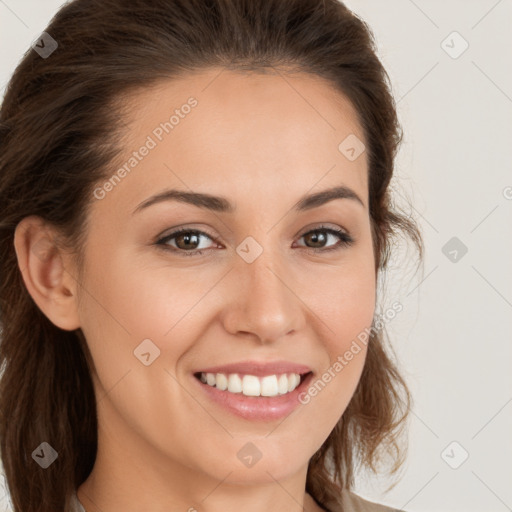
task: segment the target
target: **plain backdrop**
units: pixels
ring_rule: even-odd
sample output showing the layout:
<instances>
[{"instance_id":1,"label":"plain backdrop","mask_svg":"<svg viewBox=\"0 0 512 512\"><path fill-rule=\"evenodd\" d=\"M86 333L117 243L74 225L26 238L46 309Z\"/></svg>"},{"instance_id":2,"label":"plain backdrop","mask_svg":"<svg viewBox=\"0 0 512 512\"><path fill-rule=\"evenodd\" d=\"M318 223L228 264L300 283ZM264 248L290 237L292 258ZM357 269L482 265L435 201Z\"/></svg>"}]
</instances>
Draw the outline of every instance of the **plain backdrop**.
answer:
<instances>
[{"instance_id":1,"label":"plain backdrop","mask_svg":"<svg viewBox=\"0 0 512 512\"><path fill-rule=\"evenodd\" d=\"M382 60L390 76L404 134L393 185L397 199L420 223L426 246L424 269L415 273L413 248L401 248L386 278L386 299L379 305L382 311L397 299L405 309L386 325L402 369L414 396L409 433L409 453L398 483L387 495L383 492L393 480L359 474L356 491L366 498L413 512L497 512L512 510L512 335L512 25L512 0L347 0L346 4L372 28ZM63 2L56 0L0 0L0 97L17 63ZM8 501L4 496L0 509L8 510Z\"/></svg>"}]
</instances>

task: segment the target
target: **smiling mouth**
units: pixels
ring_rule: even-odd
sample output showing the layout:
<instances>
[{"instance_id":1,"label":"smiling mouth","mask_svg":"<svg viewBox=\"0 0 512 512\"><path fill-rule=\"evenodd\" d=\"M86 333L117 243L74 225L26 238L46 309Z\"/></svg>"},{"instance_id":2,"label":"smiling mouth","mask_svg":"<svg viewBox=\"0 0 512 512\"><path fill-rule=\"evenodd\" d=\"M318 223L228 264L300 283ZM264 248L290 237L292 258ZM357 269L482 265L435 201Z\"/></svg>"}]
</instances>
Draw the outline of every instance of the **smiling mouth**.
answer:
<instances>
[{"instance_id":1,"label":"smiling mouth","mask_svg":"<svg viewBox=\"0 0 512 512\"><path fill-rule=\"evenodd\" d=\"M234 394L240 394L250 397L272 397L285 395L295 390L312 372L302 373L287 373L267 375L262 377L248 374L234 373L211 373L197 372L193 375L204 384L222 391Z\"/></svg>"}]
</instances>

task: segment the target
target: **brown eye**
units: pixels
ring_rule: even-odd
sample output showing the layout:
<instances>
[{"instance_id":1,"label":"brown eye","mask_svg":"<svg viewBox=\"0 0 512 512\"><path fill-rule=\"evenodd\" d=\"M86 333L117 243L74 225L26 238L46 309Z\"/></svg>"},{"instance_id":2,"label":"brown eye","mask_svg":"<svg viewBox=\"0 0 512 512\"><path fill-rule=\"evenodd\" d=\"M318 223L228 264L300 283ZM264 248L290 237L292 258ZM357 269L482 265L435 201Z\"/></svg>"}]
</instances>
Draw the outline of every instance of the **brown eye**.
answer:
<instances>
[{"instance_id":1,"label":"brown eye","mask_svg":"<svg viewBox=\"0 0 512 512\"><path fill-rule=\"evenodd\" d=\"M209 247L202 247L199 250L197 246L201 244L201 239L208 239L213 240L211 236L201 231L188 229L179 229L159 239L155 244L169 248L169 250L175 251L187 256L197 254L197 253L202 254L201 249L205 249ZM168 242L174 240L175 245Z\"/></svg>"},{"instance_id":2,"label":"brown eye","mask_svg":"<svg viewBox=\"0 0 512 512\"><path fill-rule=\"evenodd\" d=\"M306 235L304 235L305 240L311 244L313 244L312 247L318 248L323 247L326 242L328 238L328 234L326 234L324 230L324 232L317 231L315 232L309 233Z\"/></svg>"},{"instance_id":3,"label":"brown eye","mask_svg":"<svg viewBox=\"0 0 512 512\"><path fill-rule=\"evenodd\" d=\"M300 237L306 240L306 247L311 249L314 251L324 251L335 250L341 247L351 245L354 241L352 237L347 233L341 230L325 227L321 227L314 230L311 230ZM325 246L332 238L340 240L338 243L330 246Z\"/></svg>"},{"instance_id":4,"label":"brown eye","mask_svg":"<svg viewBox=\"0 0 512 512\"><path fill-rule=\"evenodd\" d=\"M209 247L198 247L203 239L215 240L210 235L202 231L190 229L182 228L171 233L159 239L155 244L183 256L192 256L197 254L202 255L202 250L211 248ZM354 243L353 238L347 233L341 230L327 227L320 227L303 234L300 238L306 240L305 248L317 252L324 252L341 249ZM327 245L330 240L335 240L338 239L338 243Z\"/></svg>"},{"instance_id":5,"label":"brown eye","mask_svg":"<svg viewBox=\"0 0 512 512\"><path fill-rule=\"evenodd\" d=\"M196 249L199 242L200 237L195 233L186 233L184 234L180 234L174 237L175 238L177 247L184 250L189 249Z\"/></svg>"}]
</instances>

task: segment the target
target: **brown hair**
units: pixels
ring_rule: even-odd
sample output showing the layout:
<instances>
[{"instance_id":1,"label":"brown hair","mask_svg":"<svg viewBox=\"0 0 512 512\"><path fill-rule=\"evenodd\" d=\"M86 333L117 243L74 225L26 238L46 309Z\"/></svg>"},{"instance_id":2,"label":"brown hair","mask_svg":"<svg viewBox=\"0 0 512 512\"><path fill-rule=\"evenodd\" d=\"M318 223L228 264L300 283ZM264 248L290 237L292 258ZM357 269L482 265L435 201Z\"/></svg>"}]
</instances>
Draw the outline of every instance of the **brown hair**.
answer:
<instances>
[{"instance_id":1,"label":"brown hair","mask_svg":"<svg viewBox=\"0 0 512 512\"><path fill-rule=\"evenodd\" d=\"M94 464L97 446L96 404L91 377L91 356L81 330L67 331L58 328L39 310L24 285L13 245L14 228L26 216L37 215L60 231L64 246L73 250L79 263L86 239L87 217L94 185L107 177L122 148L122 97L164 79L211 66L260 71L276 66L285 66L326 78L355 105L364 134L369 166L369 202L376 269L386 270L393 238L400 230L410 236L423 256L422 237L414 221L394 208L388 188L393 172L395 155L402 138L388 76L376 54L376 47L370 27L337 0L133 0L74 0L60 9L46 29L59 45L47 59L31 49L25 54L8 85L0 113L0 312L1 316L0 445L5 474L15 512L68 510L70 494L87 478ZM331 434L310 461L305 489L321 504L340 500L340 490L352 488L358 463L375 471L383 453L394 457L393 474L404 461L398 442L412 398L392 359L385 350L383 333L372 330L364 370L351 402ZM45 471L35 464L30 455L44 440L58 451L58 459Z\"/></svg>"}]
</instances>

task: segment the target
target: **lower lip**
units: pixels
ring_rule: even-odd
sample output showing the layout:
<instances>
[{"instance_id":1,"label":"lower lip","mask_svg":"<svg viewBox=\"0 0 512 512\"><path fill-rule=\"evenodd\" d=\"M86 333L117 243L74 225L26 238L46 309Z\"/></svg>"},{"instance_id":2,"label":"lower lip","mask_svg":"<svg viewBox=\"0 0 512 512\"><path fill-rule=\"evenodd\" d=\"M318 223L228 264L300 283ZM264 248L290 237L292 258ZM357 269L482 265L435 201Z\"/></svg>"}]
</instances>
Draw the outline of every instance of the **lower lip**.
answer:
<instances>
[{"instance_id":1,"label":"lower lip","mask_svg":"<svg viewBox=\"0 0 512 512\"><path fill-rule=\"evenodd\" d=\"M270 421L279 419L287 416L301 403L298 397L308 386L313 376L312 371L301 379L301 383L291 392L273 397L254 396L247 396L241 393L231 393L226 390L222 391L215 387L204 383L193 375L192 378L200 387L209 399L218 404L230 412L238 416L248 420L259 421Z\"/></svg>"}]
</instances>

